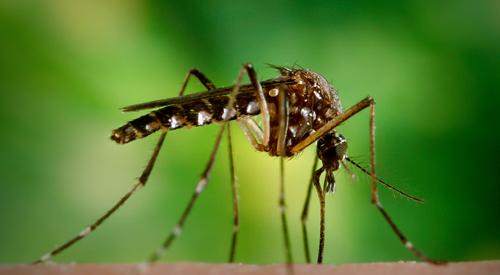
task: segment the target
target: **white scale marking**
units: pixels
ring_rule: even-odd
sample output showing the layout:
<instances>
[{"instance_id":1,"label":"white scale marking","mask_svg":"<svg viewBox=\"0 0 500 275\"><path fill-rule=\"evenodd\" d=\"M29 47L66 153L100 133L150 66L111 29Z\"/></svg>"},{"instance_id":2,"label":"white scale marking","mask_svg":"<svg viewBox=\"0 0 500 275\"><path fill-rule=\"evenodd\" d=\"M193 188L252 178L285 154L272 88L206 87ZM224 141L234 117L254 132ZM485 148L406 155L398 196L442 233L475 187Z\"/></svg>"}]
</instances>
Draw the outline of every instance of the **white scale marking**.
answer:
<instances>
[{"instance_id":1,"label":"white scale marking","mask_svg":"<svg viewBox=\"0 0 500 275\"><path fill-rule=\"evenodd\" d=\"M182 124L181 120L182 118L178 116L175 115L170 118L169 117L170 127L173 129L180 127Z\"/></svg>"},{"instance_id":2,"label":"white scale marking","mask_svg":"<svg viewBox=\"0 0 500 275\"><path fill-rule=\"evenodd\" d=\"M207 123L211 120L212 116L213 115L205 111L201 111L198 113L197 120L197 125L203 125Z\"/></svg>"},{"instance_id":3,"label":"white scale marking","mask_svg":"<svg viewBox=\"0 0 500 275\"><path fill-rule=\"evenodd\" d=\"M202 192L204 188L207 184L208 183L206 178L202 178L204 179L201 179L196 187L196 193L198 194Z\"/></svg>"},{"instance_id":4,"label":"white scale marking","mask_svg":"<svg viewBox=\"0 0 500 275\"><path fill-rule=\"evenodd\" d=\"M173 230L173 234L176 236L178 236L182 233L182 229L180 225L177 224L174 228Z\"/></svg>"},{"instance_id":5,"label":"white scale marking","mask_svg":"<svg viewBox=\"0 0 500 275\"><path fill-rule=\"evenodd\" d=\"M310 117L312 117L312 113L311 109L307 107L303 107L300 112L303 117L307 119Z\"/></svg>"},{"instance_id":6,"label":"white scale marking","mask_svg":"<svg viewBox=\"0 0 500 275\"><path fill-rule=\"evenodd\" d=\"M313 92L315 96L318 100L322 100L323 99L320 93L318 92L320 91L314 90Z\"/></svg>"},{"instance_id":7,"label":"white scale marking","mask_svg":"<svg viewBox=\"0 0 500 275\"><path fill-rule=\"evenodd\" d=\"M79 233L80 238L81 237L84 237L88 235L90 233L91 233L92 230L90 226L88 227L87 227Z\"/></svg>"},{"instance_id":8,"label":"white scale marking","mask_svg":"<svg viewBox=\"0 0 500 275\"><path fill-rule=\"evenodd\" d=\"M297 125L293 125L295 126L289 126L288 128L292 135L292 137L296 137L297 133Z\"/></svg>"},{"instance_id":9,"label":"white scale marking","mask_svg":"<svg viewBox=\"0 0 500 275\"><path fill-rule=\"evenodd\" d=\"M49 260L50 259L52 255L51 253L46 253L48 254L43 255L40 259L41 262L45 262Z\"/></svg>"},{"instance_id":10,"label":"white scale marking","mask_svg":"<svg viewBox=\"0 0 500 275\"><path fill-rule=\"evenodd\" d=\"M236 115L236 111L237 110L233 109L224 108L223 110L222 119L224 120L228 120L232 118Z\"/></svg>"},{"instance_id":11,"label":"white scale marking","mask_svg":"<svg viewBox=\"0 0 500 275\"><path fill-rule=\"evenodd\" d=\"M133 131L133 127L131 126L129 126L125 129L125 133L128 134L132 133Z\"/></svg>"},{"instance_id":12,"label":"white scale marking","mask_svg":"<svg viewBox=\"0 0 500 275\"><path fill-rule=\"evenodd\" d=\"M233 233L237 233L239 230L239 226L238 225L234 225L233 228Z\"/></svg>"},{"instance_id":13,"label":"white scale marking","mask_svg":"<svg viewBox=\"0 0 500 275\"><path fill-rule=\"evenodd\" d=\"M250 102L249 102L247 106L246 111L249 114L253 114L258 112L259 110L259 106L257 102L256 101L252 101Z\"/></svg>"}]
</instances>

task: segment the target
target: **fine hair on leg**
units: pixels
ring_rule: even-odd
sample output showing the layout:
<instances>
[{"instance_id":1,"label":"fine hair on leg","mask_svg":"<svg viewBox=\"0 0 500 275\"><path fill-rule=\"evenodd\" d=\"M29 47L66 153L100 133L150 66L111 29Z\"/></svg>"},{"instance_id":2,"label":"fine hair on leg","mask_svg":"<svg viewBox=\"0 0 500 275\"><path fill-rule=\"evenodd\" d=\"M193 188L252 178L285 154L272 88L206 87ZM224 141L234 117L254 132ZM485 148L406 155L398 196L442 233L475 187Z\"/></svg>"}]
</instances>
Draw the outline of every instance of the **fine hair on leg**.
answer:
<instances>
[{"instance_id":1,"label":"fine hair on leg","mask_svg":"<svg viewBox=\"0 0 500 275\"><path fill-rule=\"evenodd\" d=\"M166 136L167 132L165 130L161 135L155 147L150 159L141 174L137 183L107 211L93 223L85 228L77 235L48 253L44 255L37 260L32 263L36 264L49 261L54 256L64 251L94 231L128 200L136 191L145 186L155 163ZM193 74L209 90L214 88L214 85L198 70L192 67L187 74L180 89L179 96L184 94L185 89L190 78ZM139 104L126 107L122 110L126 111L132 111L156 107L149 104Z\"/></svg>"}]
</instances>

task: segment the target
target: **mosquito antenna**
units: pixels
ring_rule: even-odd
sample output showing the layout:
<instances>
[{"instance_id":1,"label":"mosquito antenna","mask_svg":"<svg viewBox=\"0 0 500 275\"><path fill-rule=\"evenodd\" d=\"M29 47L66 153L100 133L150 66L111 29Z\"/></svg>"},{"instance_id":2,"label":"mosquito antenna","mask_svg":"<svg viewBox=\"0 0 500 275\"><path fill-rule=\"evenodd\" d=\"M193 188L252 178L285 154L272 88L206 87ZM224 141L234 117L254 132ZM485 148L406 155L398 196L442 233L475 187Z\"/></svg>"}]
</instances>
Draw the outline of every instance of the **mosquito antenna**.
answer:
<instances>
[{"instance_id":1,"label":"mosquito antenna","mask_svg":"<svg viewBox=\"0 0 500 275\"><path fill-rule=\"evenodd\" d=\"M384 186L389 189L394 191L407 198L419 203L423 203L424 201L423 199L416 197L401 190L389 184L383 180L377 177L376 180ZM370 172L366 169L348 157L346 155L346 160L368 175L370 175Z\"/></svg>"}]
</instances>

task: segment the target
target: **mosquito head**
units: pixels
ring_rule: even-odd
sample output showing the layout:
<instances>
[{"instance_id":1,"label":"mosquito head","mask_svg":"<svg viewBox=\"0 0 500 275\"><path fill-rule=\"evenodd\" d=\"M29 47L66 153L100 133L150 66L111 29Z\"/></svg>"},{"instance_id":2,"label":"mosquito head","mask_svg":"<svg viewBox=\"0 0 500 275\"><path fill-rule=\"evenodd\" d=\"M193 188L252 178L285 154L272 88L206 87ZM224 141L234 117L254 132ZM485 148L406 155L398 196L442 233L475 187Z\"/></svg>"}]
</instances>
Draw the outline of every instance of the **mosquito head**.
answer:
<instances>
[{"instance_id":1,"label":"mosquito head","mask_svg":"<svg viewBox=\"0 0 500 275\"><path fill-rule=\"evenodd\" d=\"M323 164L323 165L327 171L334 171L338 169L340 165L340 162L346 158L347 146L347 140L340 134L332 132L319 139L317 145L317 153Z\"/></svg>"}]
</instances>

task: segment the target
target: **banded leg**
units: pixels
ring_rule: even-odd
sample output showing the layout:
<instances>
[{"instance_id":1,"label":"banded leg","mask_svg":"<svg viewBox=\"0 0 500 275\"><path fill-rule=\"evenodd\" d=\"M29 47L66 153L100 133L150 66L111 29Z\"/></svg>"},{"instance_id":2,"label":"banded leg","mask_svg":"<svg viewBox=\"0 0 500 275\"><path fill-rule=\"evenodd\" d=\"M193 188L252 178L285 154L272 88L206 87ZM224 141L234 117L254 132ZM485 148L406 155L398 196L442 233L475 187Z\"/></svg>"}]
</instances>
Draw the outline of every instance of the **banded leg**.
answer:
<instances>
[{"instance_id":1,"label":"banded leg","mask_svg":"<svg viewBox=\"0 0 500 275\"><path fill-rule=\"evenodd\" d=\"M146 167L143 171L138 181L117 203L103 215L99 218L93 223L85 228L77 235L65 243L58 247L52 251L46 254L39 259L32 263L35 264L46 262L56 255L60 253L87 236L95 230L121 206L137 191L146 185L147 181L152 170L162 145L166 136L167 132L163 132L160 137L160 138Z\"/></svg>"},{"instance_id":2,"label":"banded leg","mask_svg":"<svg viewBox=\"0 0 500 275\"><path fill-rule=\"evenodd\" d=\"M368 107L370 107L370 119L369 123L370 133L370 162L371 170L370 168L371 184L371 201L381 213L384 218L401 241L409 251L422 260L431 263L439 263L439 262L431 259L426 256L420 251L415 248L411 242L406 238L395 224L383 207L379 199L377 188L377 182L378 180L375 171L375 120L374 122L375 114L375 103L372 97L367 97L348 109L343 113L328 122L314 133L293 147L291 151L294 153L298 153L306 147L354 115Z\"/></svg>"},{"instance_id":3,"label":"banded leg","mask_svg":"<svg viewBox=\"0 0 500 275\"><path fill-rule=\"evenodd\" d=\"M183 82L179 96L183 95L191 76L195 76L207 89L208 91L213 90L215 89L215 85L200 71L196 68L191 68L186 75Z\"/></svg>"},{"instance_id":4,"label":"banded leg","mask_svg":"<svg viewBox=\"0 0 500 275\"><path fill-rule=\"evenodd\" d=\"M289 270L293 261L291 250L291 246L286 216L286 206L285 195L284 182L285 184L284 175L284 157L280 157L280 184L279 203L283 234L284 238L285 254Z\"/></svg>"},{"instance_id":5,"label":"banded leg","mask_svg":"<svg viewBox=\"0 0 500 275\"><path fill-rule=\"evenodd\" d=\"M228 145L229 159L231 182L231 190L233 205L233 226L231 242L231 246L229 258L230 263L234 262L236 251L237 238L239 231L239 205L238 192L237 181L234 168L234 164L232 142L230 124L227 124L227 131Z\"/></svg>"},{"instance_id":6,"label":"banded leg","mask_svg":"<svg viewBox=\"0 0 500 275\"><path fill-rule=\"evenodd\" d=\"M372 103L370 105L370 119L369 123L370 131L370 163L371 169L370 173L371 177L371 202L380 212L393 231L408 250L412 253L418 258L426 262L436 264L440 264L441 262L428 258L424 253L414 247L414 246L406 237L396 225L392 219L383 207L379 198L377 187L377 179L375 165L375 104L372 99Z\"/></svg>"},{"instance_id":7,"label":"banded leg","mask_svg":"<svg viewBox=\"0 0 500 275\"><path fill-rule=\"evenodd\" d=\"M167 237L160 248L150 257L149 261L152 263L156 262L166 251L168 249L175 239L182 231L183 226L193 207L197 199L208 183L208 179L214 163L215 159L227 122L226 120L221 126L207 164L202 174L194 192L191 198L177 223ZM249 74L250 80L255 85L256 80L261 92L262 90L260 84L256 79L255 72L250 64L246 64L240 71L229 100L226 110L233 110L234 109L235 99L241 85L242 78L245 71ZM234 234L231 246L230 258L234 258L233 249L235 249L236 243L236 238ZM222 118L229 120L232 116L231 111L229 111L225 114L228 118ZM234 178L234 174L233 172L232 178ZM239 215L235 214L236 218ZM232 152L232 146L230 151Z\"/></svg>"},{"instance_id":8,"label":"banded leg","mask_svg":"<svg viewBox=\"0 0 500 275\"><path fill-rule=\"evenodd\" d=\"M250 80L256 91L256 95L259 105L260 111L262 118L262 129L258 126L256 122L251 118L245 118L246 121L242 124L239 118L240 125L245 134L254 147L261 152L263 148L268 146L270 138L270 116L268 107L262 87L251 64L245 64L239 73L237 81L233 89L232 93L235 94L239 88L244 73L246 72ZM232 106L234 104L235 96L233 96L230 101L228 105ZM258 137L256 139L252 137Z\"/></svg>"},{"instance_id":9,"label":"banded leg","mask_svg":"<svg viewBox=\"0 0 500 275\"><path fill-rule=\"evenodd\" d=\"M286 205L284 189L284 159L283 155L280 159L280 186L279 201L280 213L281 217L285 248L285 254L287 261L290 265L293 261L291 252L291 248L286 216ZM252 145L258 150L260 149L261 143L259 143L260 138L262 135L262 131L255 122L254 120L248 119L242 119L238 121L243 131ZM287 133L283 131L279 131L279 132ZM283 125L286 127L286 124Z\"/></svg>"},{"instance_id":10,"label":"banded leg","mask_svg":"<svg viewBox=\"0 0 500 275\"><path fill-rule=\"evenodd\" d=\"M155 163L162 145L165 139L167 132L163 132L160 137L158 142L155 147L152 155L141 175L137 183L112 207L103 215L93 223L82 230L79 234L50 252L44 255L39 259L32 263L36 264L48 261L54 256L62 252L94 231L131 197L136 191L145 186ZM191 75L193 75L209 90L215 88L213 84L206 77L206 76L197 69L191 68L187 74L180 89L179 96L183 94ZM125 111L133 111L155 107L149 103L141 104L129 106L122 109Z\"/></svg>"},{"instance_id":11,"label":"banded leg","mask_svg":"<svg viewBox=\"0 0 500 275\"><path fill-rule=\"evenodd\" d=\"M187 86L191 76L195 76L207 89L209 91L215 89L214 85L202 72L195 68L191 68L186 75L184 79L180 89L179 96L183 95ZM142 110L165 106L167 99L161 99L163 100L158 100L135 104L123 107L120 109L124 112L129 112Z\"/></svg>"},{"instance_id":12,"label":"banded leg","mask_svg":"<svg viewBox=\"0 0 500 275\"><path fill-rule=\"evenodd\" d=\"M179 220L160 247L149 259L150 263L156 262L166 251L177 237L181 234L184 224L192 209L195 203L199 196L208 184L209 175L210 175L215 159L225 128L225 124L221 126L218 134L215 141L214 147L211 153L207 164L199 180L194 192L191 197Z\"/></svg>"},{"instance_id":13,"label":"banded leg","mask_svg":"<svg viewBox=\"0 0 500 275\"><path fill-rule=\"evenodd\" d=\"M325 242L325 195L326 191L325 188L322 189L320 184L319 181L321 174L324 170L323 166L321 168L317 170L314 174L313 179L313 183L317 193L319 199L320 205L320 235L318 252L317 261L318 264L322 263L323 259L324 246ZM326 178L325 181L326 183Z\"/></svg>"},{"instance_id":14,"label":"banded leg","mask_svg":"<svg viewBox=\"0 0 500 275\"><path fill-rule=\"evenodd\" d=\"M318 161L318 157L315 155L310 181L307 189L306 198L303 207L301 218L302 229L303 239L304 250L306 263L310 263L311 262L309 246L308 240L307 229L306 224L307 226L307 224L309 205L312 189L314 183L313 183L316 170Z\"/></svg>"}]
</instances>

